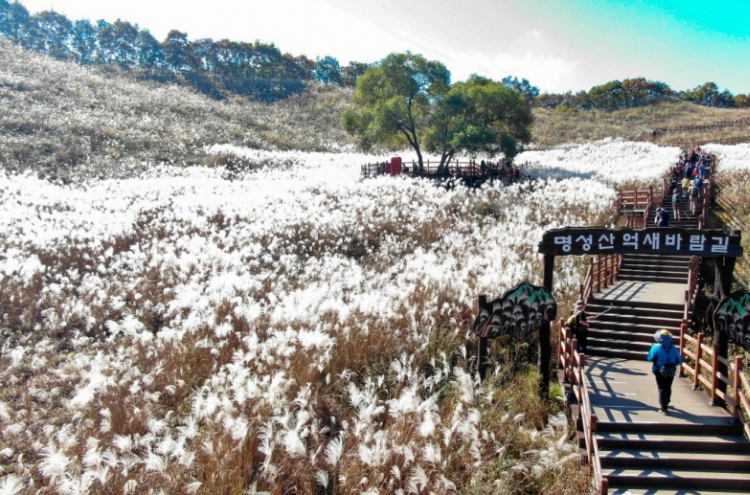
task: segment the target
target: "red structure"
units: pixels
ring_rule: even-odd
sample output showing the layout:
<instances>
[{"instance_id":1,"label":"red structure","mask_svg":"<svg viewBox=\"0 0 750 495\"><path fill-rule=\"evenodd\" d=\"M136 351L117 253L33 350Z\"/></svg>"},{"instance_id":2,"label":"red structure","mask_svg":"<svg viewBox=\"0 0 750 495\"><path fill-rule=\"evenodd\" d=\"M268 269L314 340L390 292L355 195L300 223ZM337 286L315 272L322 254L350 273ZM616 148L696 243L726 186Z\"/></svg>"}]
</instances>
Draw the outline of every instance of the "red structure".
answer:
<instances>
[{"instance_id":1,"label":"red structure","mask_svg":"<svg viewBox=\"0 0 750 495\"><path fill-rule=\"evenodd\" d=\"M393 175L397 175L401 174L402 170L402 161L401 157L392 157L390 162L386 166L386 173Z\"/></svg>"}]
</instances>

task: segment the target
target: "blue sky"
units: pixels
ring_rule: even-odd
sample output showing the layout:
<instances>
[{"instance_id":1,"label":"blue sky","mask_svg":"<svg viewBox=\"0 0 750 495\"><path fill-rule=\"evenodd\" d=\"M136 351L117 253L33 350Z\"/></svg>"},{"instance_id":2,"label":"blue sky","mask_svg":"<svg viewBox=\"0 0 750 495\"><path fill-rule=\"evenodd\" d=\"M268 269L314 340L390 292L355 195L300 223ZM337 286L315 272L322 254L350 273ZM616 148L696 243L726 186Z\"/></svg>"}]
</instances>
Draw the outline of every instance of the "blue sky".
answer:
<instances>
[{"instance_id":1,"label":"blue sky","mask_svg":"<svg viewBox=\"0 0 750 495\"><path fill-rule=\"evenodd\" d=\"M617 78L640 77L663 81L675 89L689 89L710 80L735 93L750 93L750 0L701 1L587 0L358 0L132 0L114 2L106 0L20 0L32 13L51 8L73 19L127 20L149 30L161 40L171 28L186 31L189 37L274 42L282 51L312 57L332 55L344 63L354 60L373 63L391 52L408 50L442 62L451 70L454 80L461 80L473 73L498 79L510 74L527 80L549 92L586 89Z\"/></svg>"}]
</instances>

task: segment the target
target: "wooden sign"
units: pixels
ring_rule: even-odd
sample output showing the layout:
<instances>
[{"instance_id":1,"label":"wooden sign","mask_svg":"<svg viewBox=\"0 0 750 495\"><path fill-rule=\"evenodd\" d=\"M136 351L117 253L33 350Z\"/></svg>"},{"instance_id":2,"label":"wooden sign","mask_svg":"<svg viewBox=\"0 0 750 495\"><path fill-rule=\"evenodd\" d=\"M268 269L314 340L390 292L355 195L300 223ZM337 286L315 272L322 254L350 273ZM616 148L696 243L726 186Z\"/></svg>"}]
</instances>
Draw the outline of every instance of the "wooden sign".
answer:
<instances>
[{"instance_id":1,"label":"wooden sign","mask_svg":"<svg viewBox=\"0 0 750 495\"><path fill-rule=\"evenodd\" d=\"M544 321L553 321L557 313L557 305L547 288L532 285L526 282L522 282L509 290L501 297L480 306L479 313L473 325L474 332L481 338L494 338L504 335L510 335L513 339L525 340L532 334L540 329Z\"/></svg>"},{"instance_id":2,"label":"wooden sign","mask_svg":"<svg viewBox=\"0 0 750 495\"><path fill-rule=\"evenodd\" d=\"M568 227L546 231L537 251L546 255L563 256L568 255L621 254L632 253L655 254L669 254L694 255L704 257L741 257L743 253L739 236L731 236L719 229L706 230L659 227L640 229L625 228L611 229L600 227Z\"/></svg>"},{"instance_id":3,"label":"wooden sign","mask_svg":"<svg viewBox=\"0 0 750 495\"><path fill-rule=\"evenodd\" d=\"M739 290L722 299L713 315L713 319L714 329L726 334L730 339L743 346L746 350L750 351L750 294L744 290Z\"/></svg>"}]
</instances>

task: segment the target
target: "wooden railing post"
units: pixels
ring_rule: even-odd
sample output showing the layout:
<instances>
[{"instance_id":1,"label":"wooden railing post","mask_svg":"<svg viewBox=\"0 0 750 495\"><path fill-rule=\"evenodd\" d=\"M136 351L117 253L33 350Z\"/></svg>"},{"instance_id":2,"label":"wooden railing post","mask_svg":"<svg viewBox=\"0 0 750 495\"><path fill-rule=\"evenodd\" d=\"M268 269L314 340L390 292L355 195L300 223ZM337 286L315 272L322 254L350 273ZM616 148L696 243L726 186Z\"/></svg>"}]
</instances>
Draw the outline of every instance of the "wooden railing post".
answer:
<instances>
[{"instance_id":1,"label":"wooden railing post","mask_svg":"<svg viewBox=\"0 0 750 495\"><path fill-rule=\"evenodd\" d=\"M718 397L716 391L718 387L718 380L719 354L720 350L718 344L713 345L713 354L711 375L711 388L710 392L711 400L711 404L715 406L719 404Z\"/></svg>"},{"instance_id":2,"label":"wooden railing post","mask_svg":"<svg viewBox=\"0 0 750 495\"><path fill-rule=\"evenodd\" d=\"M601 277L602 273L601 262L601 256L595 256L594 259L595 272L595 277L596 283L594 288L594 292L598 292L601 288Z\"/></svg>"},{"instance_id":3,"label":"wooden railing post","mask_svg":"<svg viewBox=\"0 0 750 495\"><path fill-rule=\"evenodd\" d=\"M597 421L596 416L592 414L589 418L589 426L587 434L588 438L587 445L593 445L594 435L594 431L596 430L597 424L596 426ZM593 452L589 452L589 470L590 474L594 474L593 473L594 460L592 458L594 454Z\"/></svg>"},{"instance_id":4,"label":"wooden railing post","mask_svg":"<svg viewBox=\"0 0 750 495\"><path fill-rule=\"evenodd\" d=\"M742 367L743 357L737 356L734 360L733 387L733 401L734 399L733 415L735 419L739 419L741 412L740 386L740 372Z\"/></svg>"},{"instance_id":5,"label":"wooden railing post","mask_svg":"<svg viewBox=\"0 0 750 495\"><path fill-rule=\"evenodd\" d=\"M696 361L695 366L695 373L693 387L694 390L698 390L700 381L699 379L701 371L701 361L703 353L703 333L699 333L697 337Z\"/></svg>"},{"instance_id":6,"label":"wooden railing post","mask_svg":"<svg viewBox=\"0 0 750 495\"><path fill-rule=\"evenodd\" d=\"M687 326L684 320L680 327L679 350L680 356L684 356L684 351L686 340L686 332ZM685 377L683 367L681 364L679 367L679 377Z\"/></svg>"},{"instance_id":7,"label":"wooden railing post","mask_svg":"<svg viewBox=\"0 0 750 495\"><path fill-rule=\"evenodd\" d=\"M683 321L687 320L689 319L690 305L691 307L690 296L690 292L687 288L684 293L684 300L685 302L683 314ZM689 276L689 283L690 281L690 274Z\"/></svg>"}]
</instances>

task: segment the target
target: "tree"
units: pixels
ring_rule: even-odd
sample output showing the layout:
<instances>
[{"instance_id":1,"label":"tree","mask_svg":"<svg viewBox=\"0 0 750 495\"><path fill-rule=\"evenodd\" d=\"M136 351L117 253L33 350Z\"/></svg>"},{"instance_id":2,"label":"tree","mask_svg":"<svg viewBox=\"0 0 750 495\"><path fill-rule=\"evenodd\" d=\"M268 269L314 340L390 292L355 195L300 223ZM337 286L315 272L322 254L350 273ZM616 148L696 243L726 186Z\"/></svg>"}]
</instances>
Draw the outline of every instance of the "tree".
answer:
<instances>
[{"instance_id":1,"label":"tree","mask_svg":"<svg viewBox=\"0 0 750 495\"><path fill-rule=\"evenodd\" d=\"M6 0L0 0L0 33L8 38L15 43L23 43L24 34L28 29L30 17L28 10L21 4L17 2L10 3Z\"/></svg>"},{"instance_id":2,"label":"tree","mask_svg":"<svg viewBox=\"0 0 750 495\"><path fill-rule=\"evenodd\" d=\"M606 110L615 110L623 107L623 89L621 81L616 80L591 88L588 93L594 108Z\"/></svg>"},{"instance_id":3,"label":"tree","mask_svg":"<svg viewBox=\"0 0 750 495\"><path fill-rule=\"evenodd\" d=\"M136 49L138 60L138 64L139 68L148 71L160 70L165 64L165 57L161 46L154 36L147 29L143 29L138 34L136 45Z\"/></svg>"},{"instance_id":4,"label":"tree","mask_svg":"<svg viewBox=\"0 0 750 495\"><path fill-rule=\"evenodd\" d=\"M346 110L343 116L344 128L351 134L357 137L362 148L369 149L378 144L397 146L409 145L416 151L420 168L423 164L422 149L423 134L437 102L450 89L450 73L441 62L426 60L423 56L406 53L393 53L371 67L359 78L353 97L353 107Z\"/></svg>"},{"instance_id":5,"label":"tree","mask_svg":"<svg viewBox=\"0 0 750 495\"><path fill-rule=\"evenodd\" d=\"M531 141L530 127L533 121L533 115L527 100L517 91L500 82L473 74L466 82L456 83L437 104L436 109L431 116L430 125L425 132L426 149L431 152L439 153L441 157L441 166L451 160L456 153L466 152L473 156L480 153L492 156L502 153L507 157L513 157L519 152L519 144L525 144Z\"/></svg>"},{"instance_id":6,"label":"tree","mask_svg":"<svg viewBox=\"0 0 750 495\"><path fill-rule=\"evenodd\" d=\"M175 30L171 30L168 34L166 40L163 42L162 47L166 59L168 70L175 72L191 70L197 65L192 54L192 49L187 37L187 33Z\"/></svg>"},{"instance_id":7,"label":"tree","mask_svg":"<svg viewBox=\"0 0 750 495\"><path fill-rule=\"evenodd\" d=\"M390 54L380 62L368 68L358 81L353 99L354 106L346 111L343 118L345 130L358 138L361 148L368 149L378 144L389 146L411 146L417 154L419 167L423 166L422 151L440 153L442 167L458 153L483 153L493 156L501 152L510 157L516 154L521 143L527 143L531 140L530 126L533 119L530 107L520 93L502 83L474 75L467 81L450 86L450 73L439 61L428 61L421 56L408 53Z\"/></svg>"},{"instance_id":8,"label":"tree","mask_svg":"<svg viewBox=\"0 0 750 495\"><path fill-rule=\"evenodd\" d=\"M79 63L86 64L93 63L97 57L97 29L87 20L77 20L74 24L71 42L73 54L76 59Z\"/></svg>"},{"instance_id":9,"label":"tree","mask_svg":"<svg viewBox=\"0 0 750 495\"><path fill-rule=\"evenodd\" d=\"M705 106L725 108L733 107L735 104L734 96L727 90L720 92L718 86L712 82L708 82L691 90L679 93L680 98L689 101Z\"/></svg>"},{"instance_id":10,"label":"tree","mask_svg":"<svg viewBox=\"0 0 750 495\"><path fill-rule=\"evenodd\" d=\"M109 64L117 65L123 69L132 69L138 64L137 43L139 32L138 26L119 19L112 24L106 25L99 33L99 39L101 47Z\"/></svg>"},{"instance_id":11,"label":"tree","mask_svg":"<svg viewBox=\"0 0 750 495\"><path fill-rule=\"evenodd\" d=\"M67 59L72 55L70 47L73 31L73 23L66 17L53 11L44 11L32 17L36 23L39 37L45 45L42 51L47 54L59 59Z\"/></svg>"},{"instance_id":12,"label":"tree","mask_svg":"<svg viewBox=\"0 0 750 495\"><path fill-rule=\"evenodd\" d=\"M750 107L750 95L744 94L739 94L734 96L734 98L735 106L739 108L745 108Z\"/></svg>"},{"instance_id":13,"label":"tree","mask_svg":"<svg viewBox=\"0 0 750 495\"><path fill-rule=\"evenodd\" d=\"M364 74L369 66L368 64L355 61L350 61L348 65L342 68L343 76L343 82L345 86L355 87L358 79Z\"/></svg>"},{"instance_id":14,"label":"tree","mask_svg":"<svg viewBox=\"0 0 750 495\"><path fill-rule=\"evenodd\" d=\"M625 107L629 108L653 104L672 98L675 92L666 83L659 81L651 81L641 77L640 78L626 79L622 81L623 102Z\"/></svg>"},{"instance_id":15,"label":"tree","mask_svg":"<svg viewBox=\"0 0 750 495\"><path fill-rule=\"evenodd\" d=\"M317 59L317 65L315 71L315 79L319 82L325 84L336 84L342 87L343 83L342 73L339 61L335 58L327 55L326 57Z\"/></svg>"},{"instance_id":16,"label":"tree","mask_svg":"<svg viewBox=\"0 0 750 495\"><path fill-rule=\"evenodd\" d=\"M530 83L526 78L519 81L516 77L507 76L500 81L505 86L518 92L526 99L528 105L533 105L540 94L539 88L532 85Z\"/></svg>"}]
</instances>

